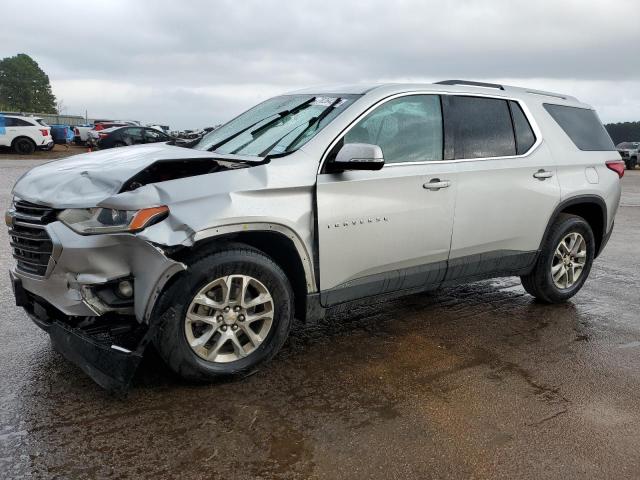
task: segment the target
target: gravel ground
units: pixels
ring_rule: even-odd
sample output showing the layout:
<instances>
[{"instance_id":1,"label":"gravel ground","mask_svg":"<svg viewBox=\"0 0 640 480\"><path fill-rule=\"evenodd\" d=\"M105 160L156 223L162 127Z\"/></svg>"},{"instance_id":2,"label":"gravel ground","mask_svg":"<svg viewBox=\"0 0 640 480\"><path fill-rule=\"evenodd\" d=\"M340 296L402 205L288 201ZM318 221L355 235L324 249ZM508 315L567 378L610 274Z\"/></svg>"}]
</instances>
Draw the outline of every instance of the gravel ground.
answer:
<instances>
[{"instance_id":1,"label":"gravel ground","mask_svg":"<svg viewBox=\"0 0 640 480\"><path fill-rule=\"evenodd\" d=\"M110 397L52 349L46 334L31 324L24 313L14 306L7 275L0 276L0 463L3 478L408 478L567 479L640 477L640 412L637 405L640 383L640 170L625 175L623 201L609 245L594 267L585 288L567 305L540 305L525 293L516 278L487 281L372 305L328 318L316 326L297 325L282 353L257 374L243 380L212 385L189 385L174 377L151 351L137 375L130 396L124 401ZM37 160L8 160L0 154L0 208L5 209L14 180ZM0 263L6 272L12 261L5 229L0 230Z\"/></svg>"}]
</instances>

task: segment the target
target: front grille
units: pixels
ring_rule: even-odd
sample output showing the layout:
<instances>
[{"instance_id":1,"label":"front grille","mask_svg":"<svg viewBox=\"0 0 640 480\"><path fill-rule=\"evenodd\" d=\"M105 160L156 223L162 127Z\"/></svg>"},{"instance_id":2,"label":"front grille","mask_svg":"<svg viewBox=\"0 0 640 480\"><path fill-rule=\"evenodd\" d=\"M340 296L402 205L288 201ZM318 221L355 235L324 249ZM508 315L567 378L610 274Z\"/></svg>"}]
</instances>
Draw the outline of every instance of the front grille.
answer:
<instances>
[{"instance_id":1,"label":"front grille","mask_svg":"<svg viewBox=\"0 0 640 480\"><path fill-rule=\"evenodd\" d=\"M56 211L52 208L35 204L18 199L14 204L14 217L13 226L9 229L10 243L13 250L13 256L16 260L18 270L32 275L45 276L53 250L53 243L44 226L56 220Z\"/></svg>"}]
</instances>

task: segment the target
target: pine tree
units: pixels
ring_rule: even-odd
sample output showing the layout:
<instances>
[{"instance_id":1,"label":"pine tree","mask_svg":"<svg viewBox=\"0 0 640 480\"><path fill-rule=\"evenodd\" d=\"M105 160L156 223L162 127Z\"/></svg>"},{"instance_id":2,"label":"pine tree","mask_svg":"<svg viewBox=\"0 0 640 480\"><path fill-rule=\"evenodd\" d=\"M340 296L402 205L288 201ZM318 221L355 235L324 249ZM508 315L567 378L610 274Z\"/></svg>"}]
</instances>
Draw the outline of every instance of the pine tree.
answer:
<instances>
[{"instance_id":1,"label":"pine tree","mask_svg":"<svg viewBox=\"0 0 640 480\"><path fill-rule=\"evenodd\" d=\"M30 56L25 54L18 54L13 57L6 57L0 61L0 110L19 111L43 113L56 113L56 99L52 92L48 76L44 72Z\"/></svg>"}]
</instances>

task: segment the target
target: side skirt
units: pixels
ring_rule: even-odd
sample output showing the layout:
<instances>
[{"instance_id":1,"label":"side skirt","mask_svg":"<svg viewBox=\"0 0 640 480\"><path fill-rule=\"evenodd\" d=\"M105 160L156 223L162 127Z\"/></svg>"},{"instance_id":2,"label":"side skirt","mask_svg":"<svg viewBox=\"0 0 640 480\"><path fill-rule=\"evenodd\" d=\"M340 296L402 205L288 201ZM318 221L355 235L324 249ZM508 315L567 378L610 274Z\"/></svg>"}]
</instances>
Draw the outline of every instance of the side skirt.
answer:
<instances>
[{"instance_id":1,"label":"side skirt","mask_svg":"<svg viewBox=\"0 0 640 480\"><path fill-rule=\"evenodd\" d=\"M305 320L310 323L322 319L325 315L327 309L341 305L353 305L368 301L373 297L384 296L387 300L411 294L434 290L444 287L498 277L525 275L531 271L537 258L538 251L519 251L501 250L451 259L446 262L440 262L363 277L306 297Z\"/></svg>"}]
</instances>

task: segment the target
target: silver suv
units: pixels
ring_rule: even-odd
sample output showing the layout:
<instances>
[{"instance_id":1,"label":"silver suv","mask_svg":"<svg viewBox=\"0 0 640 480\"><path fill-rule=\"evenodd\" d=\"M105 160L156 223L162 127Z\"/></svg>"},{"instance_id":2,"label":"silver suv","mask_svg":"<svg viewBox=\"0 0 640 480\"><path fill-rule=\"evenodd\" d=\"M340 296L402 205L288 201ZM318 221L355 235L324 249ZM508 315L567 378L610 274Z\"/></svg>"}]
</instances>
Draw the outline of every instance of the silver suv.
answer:
<instances>
[{"instance_id":1,"label":"silver suv","mask_svg":"<svg viewBox=\"0 0 640 480\"><path fill-rule=\"evenodd\" d=\"M578 292L586 280L592 265L611 234L620 197L624 164L593 109L570 96L479 82L446 81L437 84L346 86L300 91L272 98L256 106L190 145L150 144L85 154L35 167L18 180L7 219L16 265L11 273L17 302L37 324L49 332L55 347L105 387L116 390L125 388L147 344L152 341L168 365L183 378L198 380L245 373L273 357L286 340L294 317L304 321L318 320L333 306L425 291L449 285L502 276L520 276L525 290L544 303L564 302Z\"/></svg>"},{"instance_id":2,"label":"silver suv","mask_svg":"<svg viewBox=\"0 0 640 480\"><path fill-rule=\"evenodd\" d=\"M633 170L638 163L638 159L640 155L640 142L622 142L616 146L617 149L626 165L627 169Z\"/></svg>"}]
</instances>

